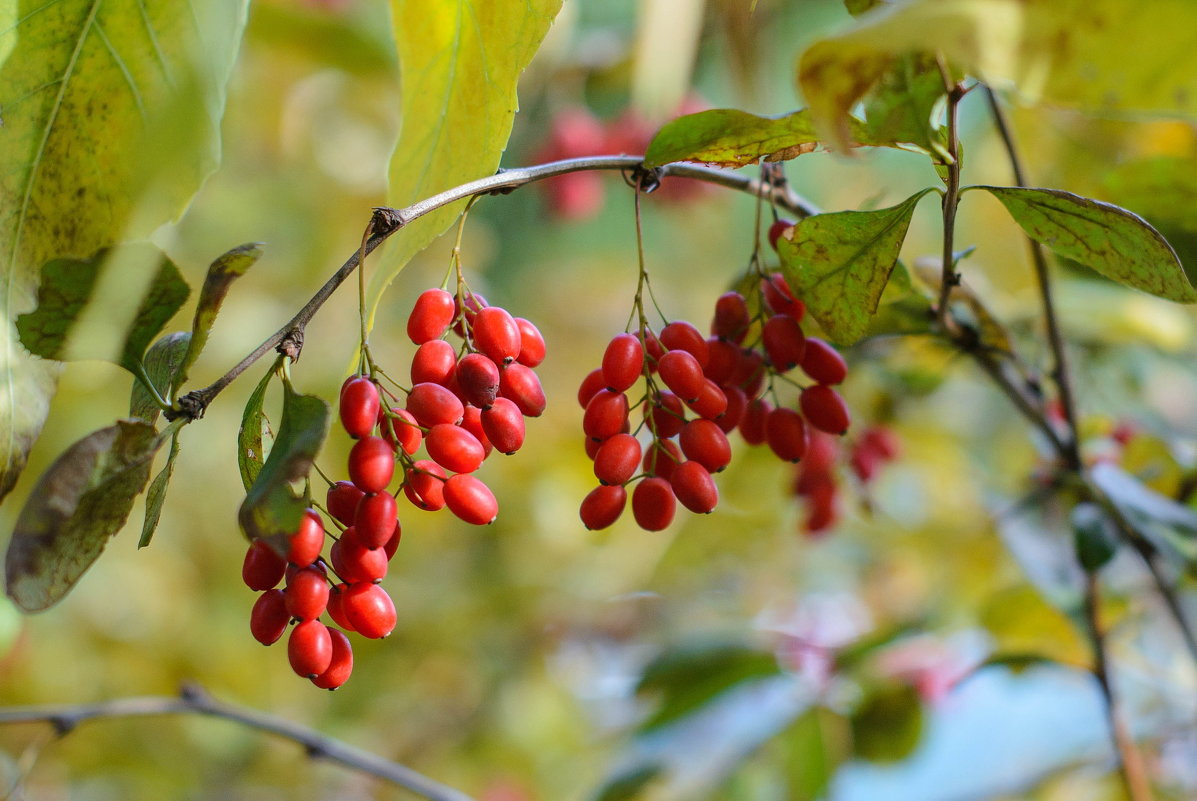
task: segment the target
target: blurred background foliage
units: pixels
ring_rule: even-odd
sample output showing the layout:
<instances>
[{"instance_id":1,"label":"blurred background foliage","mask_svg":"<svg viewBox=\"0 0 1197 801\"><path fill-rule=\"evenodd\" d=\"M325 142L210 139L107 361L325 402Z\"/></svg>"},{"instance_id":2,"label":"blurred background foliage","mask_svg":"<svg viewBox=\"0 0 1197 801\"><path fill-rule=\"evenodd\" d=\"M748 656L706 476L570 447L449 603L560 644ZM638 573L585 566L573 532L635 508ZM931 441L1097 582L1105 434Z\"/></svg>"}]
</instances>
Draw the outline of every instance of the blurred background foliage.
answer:
<instances>
[{"instance_id":1,"label":"blurred background foliage","mask_svg":"<svg viewBox=\"0 0 1197 801\"><path fill-rule=\"evenodd\" d=\"M604 176L591 212L564 220L538 186L478 203L465 230L463 253L471 287L542 327L550 346L541 374L551 403L518 455L492 460L481 471L502 502L498 522L482 529L400 505L405 537L387 580L401 623L386 641L355 641L355 676L337 693L322 693L291 673L281 647L262 649L247 632L252 596L237 575L245 545L235 519L242 492L233 455L241 409L256 379L239 380L182 439L183 452L153 547L137 552L135 531L124 531L63 604L30 619L0 605L0 704L78 702L170 692L194 680L218 697L281 715L413 767L487 801L591 798L614 775L651 798L805 799L1096 799L1120 797L1087 645L1052 599L1052 565L1072 558L1066 527L1026 499L1041 465L1032 436L969 362L925 337L876 337L848 352L855 431L879 422L898 432L903 453L866 486L845 473L838 526L816 538L804 533L791 470L739 442L714 515L684 517L663 533L643 533L627 518L603 533L583 530L576 507L594 481L583 450L575 388L630 312L637 270L631 192L616 175ZM229 95L222 164L182 219L154 236L197 287L211 258L242 242L265 241L265 257L231 294L192 382L209 383L288 318L357 244L372 207L382 203L400 93L385 4L368 0L256 0ZM569 0L521 85L521 109L504 165L532 163L559 115L585 108L609 125L633 109L651 130L688 104L780 115L803 105L794 88L794 55L851 20L837 1ZM231 798L404 798L406 793L304 756L296 746L217 720L180 718L95 722L58 741L38 724L0 728L0 780L14 797L92 799ZM1174 492L1194 459L1193 311L1101 282L1081 268L1066 267L1059 298L1090 448L1164 492ZM1017 108L1012 116L1033 183L1115 202L1143 214L1169 236L1191 273L1197 268L1197 135L1189 123L1103 120L1048 108ZM1163 799L1197 794L1197 675L1140 568L1122 557L1109 567L1107 613L1117 678ZM715 190L668 195L644 198L646 259L665 314L706 326L714 300L743 273L754 245L757 209L752 199ZM974 193L962 205L957 242L978 248L962 265L966 279L1037 363L1048 364L1024 242L997 202ZM938 180L925 156L889 151L808 155L786 165L794 189L827 210L887 206ZM34 478L68 443L126 413L125 374L105 363L69 365L25 477L0 513L7 531ZM293 375L298 388L332 399L354 356L357 302L344 291L314 319ZM448 246L440 241L405 268L384 299L371 340L376 360L402 376L413 349L402 330L412 299L445 275ZM962 105L966 183L1010 183L1007 165L978 95ZM939 252L939 213L927 202L917 213L902 256L909 262ZM335 431L317 462L339 478L349 443ZM1118 427L1135 432L1124 447L1110 436ZM1197 613L1190 584L1181 600Z\"/></svg>"}]
</instances>

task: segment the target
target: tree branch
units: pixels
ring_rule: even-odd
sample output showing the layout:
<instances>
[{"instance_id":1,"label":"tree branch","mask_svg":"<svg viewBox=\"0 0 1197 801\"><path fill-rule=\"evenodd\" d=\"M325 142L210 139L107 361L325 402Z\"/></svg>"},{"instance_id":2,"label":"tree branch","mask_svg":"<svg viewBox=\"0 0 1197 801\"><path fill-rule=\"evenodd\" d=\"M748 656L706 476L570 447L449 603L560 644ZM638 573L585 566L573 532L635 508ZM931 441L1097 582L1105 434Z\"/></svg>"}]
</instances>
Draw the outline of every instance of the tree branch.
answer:
<instances>
[{"instance_id":1,"label":"tree branch","mask_svg":"<svg viewBox=\"0 0 1197 801\"><path fill-rule=\"evenodd\" d=\"M66 735L81 723L97 719L185 714L197 714L233 721L249 728L279 736L303 746L309 756L324 759L401 786L430 801L474 801L468 795L425 776L409 768L280 718L217 700L196 685L183 687L178 697L158 696L124 698L90 704L33 706L0 708L0 724L31 722L48 722L60 736Z\"/></svg>"},{"instance_id":2,"label":"tree branch","mask_svg":"<svg viewBox=\"0 0 1197 801\"><path fill-rule=\"evenodd\" d=\"M302 332L313 316L359 265L360 259L371 253L394 233L413 221L447 205L479 195L508 192L530 183L573 172L597 170L649 171L659 178L670 176L699 180L761 197L801 218L817 213L815 207L784 184L776 185L723 169L680 163L670 164L651 170L645 169L642 156L596 156L557 161L531 167L500 170L497 174L455 187L401 209L375 208L368 238L289 321L217 380L208 386L183 395L165 415L168 420L184 417L198 419L217 395L260 358L287 341L302 341Z\"/></svg>"}]
</instances>

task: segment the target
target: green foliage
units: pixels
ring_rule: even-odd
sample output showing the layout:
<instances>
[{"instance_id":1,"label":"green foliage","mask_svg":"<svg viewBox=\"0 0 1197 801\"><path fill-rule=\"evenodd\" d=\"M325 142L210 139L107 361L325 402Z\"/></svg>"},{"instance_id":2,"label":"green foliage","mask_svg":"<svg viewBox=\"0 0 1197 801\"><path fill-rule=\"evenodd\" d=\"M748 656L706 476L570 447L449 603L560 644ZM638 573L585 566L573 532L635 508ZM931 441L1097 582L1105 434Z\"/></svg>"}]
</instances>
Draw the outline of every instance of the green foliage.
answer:
<instances>
[{"instance_id":1,"label":"green foliage","mask_svg":"<svg viewBox=\"0 0 1197 801\"><path fill-rule=\"evenodd\" d=\"M1000 200L1027 235L1059 254L1076 261L1115 281L1176 302L1189 303L1197 302L1197 291L1189 282L1175 253L1165 239L1141 217L1118 207L1059 190L985 186L974 188L987 190Z\"/></svg>"},{"instance_id":2,"label":"green foliage","mask_svg":"<svg viewBox=\"0 0 1197 801\"><path fill-rule=\"evenodd\" d=\"M43 358L61 360L100 359L114 361L132 372L137 372L149 344L187 299L189 288L174 264L157 250L147 246L122 249L116 253L101 251L88 260L56 260L48 262L42 269L36 310L18 317L16 326L23 345L32 353ZM123 335L123 343L116 354L105 350L103 344L96 346L90 337L71 336L84 313L98 281L105 270L124 264L127 257L132 261L157 263L156 272L148 289Z\"/></svg>"},{"instance_id":3,"label":"green foliage","mask_svg":"<svg viewBox=\"0 0 1197 801\"><path fill-rule=\"evenodd\" d=\"M851 733L848 721L834 711L822 706L814 706L799 717L786 729L776 736L772 747L779 757L785 775L788 801L812 801L824 797L827 786L839 767L851 754Z\"/></svg>"},{"instance_id":4,"label":"green foliage","mask_svg":"<svg viewBox=\"0 0 1197 801\"><path fill-rule=\"evenodd\" d=\"M898 58L882 76L865 101L864 109L869 142L908 143L944 161L950 160L946 147L945 130L933 123L933 113L946 94L943 77L934 58L925 54L908 54Z\"/></svg>"},{"instance_id":5,"label":"green foliage","mask_svg":"<svg viewBox=\"0 0 1197 801\"><path fill-rule=\"evenodd\" d=\"M888 683L872 688L861 705L851 717L853 751L856 756L875 762L896 762L910 755L918 745L922 734L924 714L917 690L908 684Z\"/></svg>"},{"instance_id":6,"label":"green foliage","mask_svg":"<svg viewBox=\"0 0 1197 801\"><path fill-rule=\"evenodd\" d=\"M173 472L175 463L180 451L179 436L181 425L177 424L168 429L171 436L171 445L166 463L150 484L146 494L145 511L142 530L138 544L138 549L149 545L160 521L162 508Z\"/></svg>"},{"instance_id":7,"label":"green foliage","mask_svg":"<svg viewBox=\"0 0 1197 801\"><path fill-rule=\"evenodd\" d=\"M189 344L181 366L173 375L171 390L177 390L186 380L188 372L202 351L221 306L233 282L246 273L262 254L262 243L249 243L237 247L220 256L210 265L197 302Z\"/></svg>"},{"instance_id":8,"label":"green foliage","mask_svg":"<svg viewBox=\"0 0 1197 801\"><path fill-rule=\"evenodd\" d=\"M268 457L247 493L238 513L239 522L247 537L254 539L262 537L283 537L295 531L298 527L307 504L303 496L296 493L292 485L307 478L313 462L327 434L329 423L329 405L317 396L297 394L288 383L284 383L283 411L279 430Z\"/></svg>"},{"instance_id":9,"label":"green foliage","mask_svg":"<svg viewBox=\"0 0 1197 801\"><path fill-rule=\"evenodd\" d=\"M121 421L84 437L62 454L40 479L19 517L6 556L7 595L22 609L29 612L45 610L61 599L99 556L110 537L119 531L129 514L135 497L142 491L148 479L154 455L166 438L156 433L152 425L139 420Z\"/></svg>"},{"instance_id":10,"label":"green foliage","mask_svg":"<svg viewBox=\"0 0 1197 801\"><path fill-rule=\"evenodd\" d=\"M153 344L146 353L144 359L145 374L161 398L168 399L174 383L189 347L191 336L190 332L173 332L162 337ZM152 424L156 422L161 411L158 401L141 382L137 381L132 385L129 416L143 419Z\"/></svg>"},{"instance_id":11,"label":"green foliage","mask_svg":"<svg viewBox=\"0 0 1197 801\"><path fill-rule=\"evenodd\" d=\"M787 281L804 300L810 313L834 341L849 344L864 336L896 264L915 206L932 189L925 189L895 206L874 211L848 211L819 214L799 221L790 234L778 239L778 250Z\"/></svg>"},{"instance_id":12,"label":"green foliage","mask_svg":"<svg viewBox=\"0 0 1197 801\"><path fill-rule=\"evenodd\" d=\"M1197 511L1149 488L1136 478L1113 464L1101 463L1091 467L1090 476L1121 515L1162 554L1193 575L1197 575Z\"/></svg>"},{"instance_id":13,"label":"green foliage","mask_svg":"<svg viewBox=\"0 0 1197 801\"><path fill-rule=\"evenodd\" d=\"M1113 558L1118 548L1118 536L1113 524L1108 517L1095 503L1081 503L1074 508L1071 516L1077 557L1083 569L1091 573L1096 572Z\"/></svg>"},{"instance_id":14,"label":"green foliage","mask_svg":"<svg viewBox=\"0 0 1197 801\"><path fill-rule=\"evenodd\" d=\"M0 303L9 322L0 332L0 386L8 397L22 397L22 403L0 406L0 498L11 489L42 426L54 384L55 365L30 359L17 346L13 320L32 304L38 270L50 260L85 258L123 237L143 236L180 213L216 163L225 89L245 21L247 0L221 0L192 7L186 4L101 3L79 0L44 3L33 0L6 0L0 6L0 48L0 106L3 110L4 147L0 151L0 242L4 243ZM127 299L134 308L141 298Z\"/></svg>"},{"instance_id":15,"label":"green foliage","mask_svg":"<svg viewBox=\"0 0 1197 801\"><path fill-rule=\"evenodd\" d=\"M244 409L238 435L237 455L239 470L244 487L247 492L251 489L262 469L266 458L264 439L270 434L269 422L263 408L266 392L270 383L276 375L277 365L271 367L252 392Z\"/></svg>"},{"instance_id":16,"label":"green foliage","mask_svg":"<svg viewBox=\"0 0 1197 801\"><path fill-rule=\"evenodd\" d=\"M802 110L777 118L767 118L734 109L714 109L680 117L668 123L654 136L645 153L646 166L657 166L676 161L696 161L732 167L744 166L759 161L782 161L815 149L818 140L807 112Z\"/></svg>"},{"instance_id":17,"label":"green foliage","mask_svg":"<svg viewBox=\"0 0 1197 801\"><path fill-rule=\"evenodd\" d=\"M401 75L404 84L401 133L389 166L388 203L400 208L460 184L494 173L508 140L517 106L516 89L518 78L536 52L561 4L561 0L502 0L480 4L466 0L390 0ZM444 231L463 210L464 201L433 212L408 226L371 280L372 314L381 294L408 261Z\"/></svg>"},{"instance_id":18,"label":"green foliage","mask_svg":"<svg viewBox=\"0 0 1197 801\"><path fill-rule=\"evenodd\" d=\"M1002 86L1016 86L1023 97L1102 112L1148 112L1192 116L1197 110L1197 58L1188 35L1197 19L1192 5L1183 0L1134 5L1117 0L963 0L949 4L933 0L918 0L861 18L849 31L821 40L801 54L797 78L817 126L839 147L848 146L847 113L905 54L941 55L970 74Z\"/></svg>"}]
</instances>

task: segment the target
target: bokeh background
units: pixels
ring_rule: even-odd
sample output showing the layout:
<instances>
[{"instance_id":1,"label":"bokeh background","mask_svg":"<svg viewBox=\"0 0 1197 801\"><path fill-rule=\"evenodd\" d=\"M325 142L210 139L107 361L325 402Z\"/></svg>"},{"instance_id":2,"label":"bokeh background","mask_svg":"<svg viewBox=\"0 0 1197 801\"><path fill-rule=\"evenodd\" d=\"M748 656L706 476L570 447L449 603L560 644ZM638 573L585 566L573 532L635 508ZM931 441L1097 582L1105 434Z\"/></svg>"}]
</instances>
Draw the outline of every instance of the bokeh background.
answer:
<instances>
[{"instance_id":1,"label":"bokeh background","mask_svg":"<svg viewBox=\"0 0 1197 801\"><path fill-rule=\"evenodd\" d=\"M231 387L182 438L182 454L153 546L136 550L139 511L65 602L32 618L0 603L0 704L69 703L173 692L194 681L219 698L274 713L408 765L486 801L587 799L640 748L690 754L648 797L800 799L819 769L837 770L822 794L833 799L1120 798L1096 685L1084 671L1059 665L975 668L993 654L1033 654L1076 665L1089 659L1084 641L1050 600L1050 565L1069 549L1059 520L1024 503L1040 462L1032 436L968 361L924 337L874 337L848 352L855 425L886 424L901 438L902 455L866 487L845 470L838 526L816 538L806 534L790 468L738 441L714 515L682 515L666 532L643 533L628 519L603 532L586 532L576 506L595 482L583 450L576 387L630 313L637 272L632 193L616 175L604 175L586 213L563 215L553 195L535 186L477 204L464 231L463 257L471 287L541 326L550 354L540 371L550 402L517 456L491 459L480 473L501 498L499 521L482 529L401 505L405 538L385 583L400 610L397 631L383 642L356 642L354 678L329 694L292 675L282 645L263 649L248 634L252 593L242 585L235 441L242 407L265 362ZM192 380L205 385L278 327L356 247L372 207L384 203L386 166L397 134L399 85L385 4L374 0L256 0L229 95L222 164L181 220L155 234L195 288L212 258L241 242L264 241L266 256L233 290ZM521 109L504 165L530 164L546 148L556 119L585 110L607 127L634 111L652 129L682 108L733 107L774 115L802 107L794 87L794 57L810 42L851 22L838 1L714 0L569 0L521 86ZM0 786L12 796L41 799L284 798L406 798L404 791L305 756L297 746L220 720L176 718L94 722L59 740L38 724L0 727ZM1106 453L1162 491L1174 491L1194 453L1193 312L1100 282L1067 267L1059 298L1092 453ZM1012 116L1033 182L1127 205L1163 228L1192 269L1197 138L1188 123L1096 120L1070 111L1015 107ZM1113 563L1107 608L1118 683L1163 799L1197 794L1197 673L1133 559ZM644 197L645 257L664 313L706 327L715 298L744 272L758 234L755 201L726 191L673 192ZM743 644L775 655L788 682L711 707L703 735L634 737L657 701L633 692L645 666L664 655L709 645ZM994 200L966 195L957 242L978 248L964 264L965 278L1015 334L1028 359L1047 364L1024 242ZM925 156L889 151L806 155L786 166L795 190L827 210L888 206L939 180ZM0 520L8 532L34 477L69 443L127 413L127 375L111 365L81 362L67 367L46 430ZM342 290L313 321L293 377L298 388L333 399L355 356L357 299ZM387 292L370 339L376 360L402 376L413 349L402 330L414 296L441 281L449 262L443 241L413 260ZM963 104L966 182L1009 184L1011 176L978 95ZM768 737L779 709L815 698L828 713L819 738ZM937 208L927 200L917 213L902 256L910 263L939 251ZM857 727L853 753L849 721L878 687L912 689ZM883 642L841 673L831 670L829 654L878 635ZM341 477L348 443L335 429L318 461L324 472ZM1124 449L1109 438L1118 423L1136 432ZM678 684L701 682L702 660ZM733 755L725 765L710 749L721 744Z\"/></svg>"}]
</instances>

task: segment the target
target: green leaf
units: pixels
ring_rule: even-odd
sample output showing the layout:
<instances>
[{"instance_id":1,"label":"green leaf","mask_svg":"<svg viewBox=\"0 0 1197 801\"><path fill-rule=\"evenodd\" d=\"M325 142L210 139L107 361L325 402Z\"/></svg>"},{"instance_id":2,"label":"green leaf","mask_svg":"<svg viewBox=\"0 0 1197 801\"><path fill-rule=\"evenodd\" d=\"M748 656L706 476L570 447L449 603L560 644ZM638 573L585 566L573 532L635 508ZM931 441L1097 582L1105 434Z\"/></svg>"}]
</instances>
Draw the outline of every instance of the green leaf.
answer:
<instances>
[{"instance_id":1,"label":"green leaf","mask_svg":"<svg viewBox=\"0 0 1197 801\"><path fill-rule=\"evenodd\" d=\"M306 507L304 499L293 491L292 483L305 479L325 438L329 425L329 405L318 397L299 394L285 384L283 410L279 431L269 456L262 467L239 510L239 522L249 539L286 536L297 529Z\"/></svg>"},{"instance_id":2,"label":"green leaf","mask_svg":"<svg viewBox=\"0 0 1197 801\"><path fill-rule=\"evenodd\" d=\"M933 124L932 117L936 106L946 94L943 79L935 59L927 55L910 54L897 58L866 99L864 108L866 129L872 142L907 143L936 156L940 161L950 161L943 129Z\"/></svg>"},{"instance_id":3,"label":"green leaf","mask_svg":"<svg viewBox=\"0 0 1197 801\"><path fill-rule=\"evenodd\" d=\"M637 687L637 693L656 694L660 698L658 708L640 727L640 731L648 731L669 723L693 711L731 687L746 680L779 674L779 669L775 657L770 653L738 643L712 642L690 644L667 651L648 665Z\"/></svg>"},{"instance_id":4,"label":"green leaf","mask_svg":"<svg viewBox=\"0 0 1197 801\"><path fill-rule=\"evenodd\" d=\"M1031 238L1063 256L1074 260L1117 282L1169 300L1185 303L1197 302L1197 290L1190 284L1174 251L1164 238L1142 218L1122 208L1059 190L1033 188L978 186L999 199L1014 219Z\"/></svg>"},{"instance_id":5,"label":"green leaf","mask_svg":"<svg viewBox=\"0 0 1197 801\"><path fill-rule=\"evenodd\" d=\"M854 343L867 332L871 316L876 313L883 292L897 261L915 206L932 189L925 189L893 207L872 211L846 211L814 215L798 222L788 238L784 236L777 241L784 276L797 294L803 298L809 311L831 339L842 344Z\"/></svg>"},{"instance_id":6,"label":"green leaf","mask_svg":"<svg viewBox=\"0 0 1197 801\"><path fill-rule=\"evenodd\" d=\"M152 254L159 266L134 316L118 338L118 350L112 350L98 337L73 335L75 327L86 311L99 279L105 270L114 269L122 257L108 258L115 251L101 251L88 260L55 259L43 266L35 311L18 317L16 325L23 345L33 354L47 359L64 360L99 359L113 361L135 373L150 342L186 300L190 290L175 265L157 249L147 245L120 249L123 256L135 249L139 252L135 258L144 259Z\"/></svg>"},{"instance_id":7,"label":"green leaf","mask_svg":"<svg viewBox=\"0 0 1197 801\"><path fill-rule=\"evenodd\" d=\"M262 243L249 243L234 248L216 259L210 266L201 290L194 315L189 345L180 369L174 374L171 389L176 390L183 385L191 368L207 343L208 337L224 299L233 282L244 274L262 255Z\"/></svg>"},{"instance_id":8,"label":"green leaf","mask_svg":"<svg viewBox=\"0 0 1197 801\"><path fill-rule=\"evenodd\" d=\"M18 518L7 553L6 565L7 593L20 608L28 612L44 610L60 600L101 553L109 538L122 527L138 494L146 485L155 453L166 438L157 434L152 425L139 420L127 420L89 434L64 451L38 480Z\"/></svg>"},{"instance_id":9,"label":"green leaf","mask_svg":"<svg viewBox=\"0 0 1197 801\"><path fill-rule=\"evenodd\" d=\"M1103 462L1094 465L1089 471L1092 481L1114 505L1130 525L1173 561L1190 569L1197 568L1197 512L1170 498L1149 488L1136 478L1115 465Z\"/></svg>"},{"instance_id":10,"label":"green leaf","mask_svg":"<svg viewBox=\"0 0 1197 801\"><path fill-rule=\"evenodd\" d=\"M817 145L817 137L807 111L801 110L781 117L767 118L734 109L713 109L683 116L669 122L658 131L646 149L645 164L651 167L677 161L693 161L736 167L752 164L763 158L767 161L781 161L814 150Z\"/></svg>"},{"instance_id":11,"label":"green leaf","mask_svg":"<svg viewBox=\"0 0 1197 801\"><path fill-rule=\"evenodd\" d=\"M144 366L146 374L161 397L168 398L173 380L177 374L186 352L191 335L189 332L172 332L157 340L146 353L144 359ZM156 423L161 410L158 404L140 381L135 381L132 385L129 416L143 419L151 423Z\"/></svg>"},{"instance_id":12,"label":"green leaf","mask_svg":"<svg viewBox=\"0 0 1197 801\"><path fill-rule=\"evenodd\" d=\"M851 750L851 735L847 720L829 709L817 706L811 708L792 723L789 727L774 738L774 748L781 755L780 766L785 776L788 790L786 797L790 801L814 801L821 797L840 765L849 757Z\"/></svg>"},{"instance_id":13,"label":"green leaf","mask_svg":"<svg viewBox=\"0 0 1197 801\"><path fill-rule=\"evenodd\" d=\"M238 437L238 464L243 484L248 493L261 471L266 458L264 438L270 435L269 422L263 409L264 400L267 389L276 372L276 368L272 366L250 395L244 410Z\"/></svg>"},{"instance_id":14,"label":"green leaf","mask_svg":"<svg viewBox=\"0 0 1197 801\"><path fill-rule=\"evenodd\" d=\"M654 763L636 765L609 778L592 796L593 801L627 801L639 797L652 781L661 774L661 765Z\"/></svg>"},{"instance_id":15,"label":"green leaf","mask_svg":"<svg viewBox=\"0 0 1197 801\"><path fill-rule=\"evenodd\" d=\"M1023 0L915 0L862 17L845 33L816 42L800 56L797 79L819 128L840 147L847 145L847 113L892 66L895 59L910 53L939 54L968 73L994 84L1016 87L1025 99L1107 113L1144 112L1192 117L1197 111L1197 49L1193 48L1191 32L1197 24L1197 9L1187 0L1162 0L1150 3L1127 3L1122 0L1057 0L1053 2L1027 2Z\"/></svg>"},{"instance_id":16,"label":"green leaf","mask_svg":"<svg viewBox=\"0 0 1197 801\"><path fill-rule=\"evenodd\" d=\"M1072 511L1071 517L1077 557L1083 569L1091 573L1096 572L1113 558L1117 551L1119 542L1116 529L1106 514L1098 505L1091 503L1080 503Z\"/></svg>"},{"instance_id":17,"label":"green leaf","mask_svg":"<svg viewBox=\"0 0 1197 801\"><path fill-rule=\"evenodd\" d=\"M850 719L855 756L874 762L895 762L907 758L918 745L923 730L923 710L917 690L910 685L894 683L874 688Z\"/></svg>"},{"instance_id":18,"label":"green leaf","mask_svg":"<svg viewBox=\"0 0 1197 801\"><path fill-rule=\"evenodd\" d=\"M248 0L215 0L199 3L122 3L75 0L44 2L5 0L0 29L0 114L0 271L0 302L7 324L0 326L0 395L22 401L0 405L0 498L12 487L43 424L55 383L56 365L30 358L18 345L13 320L32 306L39 268L51 259L87 257L118 240L145 236L180 214L219 159L219 126L225 102L225 90L243 30Z\"/></svg>"},{"instance_id":19,"label":"green leaf","mask_svg":"<svg viewBox=\"0 0 1197 801\"><path fill-rule=\"evenodd\" d=\"M1030 652L1003 652L991 656L971 671L970 675L984 669L994 667L1003 667L1015 674L1019 674L1033 667L1052 666L1075 668L1075 665L1066 665L1046 655Z\"/></svg>"},{"instance_id":20,"label":"green leaf","mask_svg":"<svg viewBox=\"0 0 1197 801\"><path fill-rule=\"evenodd\" d=\"M391 0L392 19L404 89L401 110L402 128L389 168L388 204L395 207L406 206L457 185L493 174L508 140L517 105L516 90L519 75L531 60L561 5L561 0ZM388 250L384 264L370 280L371 320L383 291L409 260L450 226L464 207L464 200L423 217L409 225Z\"/></svg>"},{"instance_id":21,"label":"green leaf","mask_svg":"<svg viewBox=\"0 0 1197 801\"><path fill-rule=\"evenodd\" d=\"M176 421L169 429L171 436L171 446L166 463L151 483L147 491L144 520L140 539L138 545L139 549L149 545L160 521L162 507L173 470L175 461L179 453L179 433L185 421L181 419Z\"/></svg>"}]
</instances>

